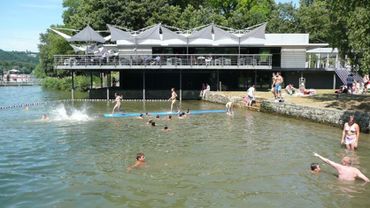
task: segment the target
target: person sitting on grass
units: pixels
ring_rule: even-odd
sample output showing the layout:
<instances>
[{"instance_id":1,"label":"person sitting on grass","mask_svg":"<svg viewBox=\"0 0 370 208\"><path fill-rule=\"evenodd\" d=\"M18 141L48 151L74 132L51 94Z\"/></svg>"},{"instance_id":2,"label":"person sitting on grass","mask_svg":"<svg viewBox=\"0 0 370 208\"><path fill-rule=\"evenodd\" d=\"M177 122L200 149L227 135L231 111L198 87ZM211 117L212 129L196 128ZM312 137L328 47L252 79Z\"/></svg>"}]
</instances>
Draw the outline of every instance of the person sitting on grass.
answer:
<instances>
[{"instance_id":1,"label":"person sitting on grass","mask_svg":"<svg viewBox=\"0 0 370 208\"><path fill-rule=\"evenodd\" d=\"M295 87L291 84L288 84L285 89L285 91L286 91L288 95L292 95L295 94L296 90L296 88L293 88Z\"/></svg>"}]
</instances>

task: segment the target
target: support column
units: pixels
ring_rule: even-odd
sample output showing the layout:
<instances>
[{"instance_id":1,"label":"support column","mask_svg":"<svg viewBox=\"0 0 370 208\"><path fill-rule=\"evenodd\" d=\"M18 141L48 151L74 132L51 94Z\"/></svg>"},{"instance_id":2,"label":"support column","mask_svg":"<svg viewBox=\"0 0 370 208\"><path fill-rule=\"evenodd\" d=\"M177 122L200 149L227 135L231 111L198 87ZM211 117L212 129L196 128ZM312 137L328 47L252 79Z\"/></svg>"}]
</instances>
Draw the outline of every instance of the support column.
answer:
<instances>
[{"instance_id":1,"label":"support column","mask_svg":"<svg viewBox=\"0 0 370 208\"><path fill-rule=\"evenodd\" d=\"M90 91L93 87L93 74L94 73L90 72Z\"/></svg>"},{"instance_id":2,"label":"support column","mask_svg":"<svg viewBox=\"0 0 370 208\"><path fill-rule=\"evenodd\" d=\"M216 84L217 91L218 91L222 90L218 88L220 88L219 85L220 87L219 81L220 83L219 78L219 70L216 69L216 81L217 79Z\"/></svg>"},{"instance_id":3,"label":"support column","mask_svg":"<svg viewBox=\"0 0 370 208\"><path fill-rule=\"evenodd\" d=\"M330 54L328 52L326 62L326 68L329 68L329 64Z\"/></svg>"},{"instance_id":4,"label":"support column","mask_svg":"<svg viewBox=\"0 0 370 208\"><path fill-rule=\"evenodd\" d=\"M180 103L182 100L182 70L180 70L180 86L179 84L180 88L180 98L179 96Z\"/></svg>"},{"instance_id":5,"label":"support column","mask_svg":"<svg viewBox=\"0 0 370 208\"><path fill-rule=\"evenodd\" d=\"M320 69L318 68L320 68L321 59L321 55L319 54L317 55L317 59L316 68Z\"/></svg>"},{"instance_id":6,"label":"support column","mask_svg":"<svg viewBox=\"0 0 370 208\"><path fill-rule=\"evenodd\" d=\"M74 100L74 91L75 87L74 80L74 71L72 71L72 84L71 95L71 99Z\"/></svg>"},{"instance_id":7,"label":"support column","mask_svg":"<svg viewBox=\"0 0 370 208\"><path fill-rule=\"evenodd\" d=\"M257 70L255 70L254 81L254 85L257 86Z\"/></svg>"},{"instance_id":8,"label":"support column","mask_svg":"<svg viewBox=\"0 0 370 208\"><path fill-rule=\"evenodd\" d=\"M100 72L100 76L101 88L103 88L103 77L104 73Z\"/></svg>"},{"instance_id":9,"label":"support column","mask_svg":"<svg viewBox=\"0 0 370 208\"><path fill-rule=\"evenodd\" d=\"M145 90L146 86L145 85L146 79L145 74L145 70L143 70L143 101L147 100L146 99L145 93L146 95Z\"/></svg>"},{"instance_id":10,"label":"support column","mask_svg":"<svg viewBox=\"0 0 370 208\"><path fill-rule=\"evenodd\" d=\"M109 87L110 89L110 81L111 75L110 77L110 72L108 72L107 75L106 86L107 84L107 100L109 100L110 96L109 98L110 91Z\"/></svg>"},{"instance_id":11,"label":"support column","mask_svg":"<svg viewBox=\"0 0 370 208\"><path fill-rule=\"evenodd\" d=\"M335 62L335 68L338 69L340 65L339 60L339 56L337 52Z\"/></svg>"},{"instance_id":12,"label":"support column","mask_svg":"<svg viewBox=\"0 0 370 208\"><path fill-rule=\"evenodd\" d=\"M336 74L334 71L333 78L333 89L336 89Z\"/></svg>"},{"instance_id":13,"label":"support column","mask_svg":"<svg viewBox=\"0 0 370 208\"><path fill-rule=\"evenodd\" d=\"M308 68L311 68L311 64L312 58L311 52L308 56Z\"/></svg>"}]
</instances>

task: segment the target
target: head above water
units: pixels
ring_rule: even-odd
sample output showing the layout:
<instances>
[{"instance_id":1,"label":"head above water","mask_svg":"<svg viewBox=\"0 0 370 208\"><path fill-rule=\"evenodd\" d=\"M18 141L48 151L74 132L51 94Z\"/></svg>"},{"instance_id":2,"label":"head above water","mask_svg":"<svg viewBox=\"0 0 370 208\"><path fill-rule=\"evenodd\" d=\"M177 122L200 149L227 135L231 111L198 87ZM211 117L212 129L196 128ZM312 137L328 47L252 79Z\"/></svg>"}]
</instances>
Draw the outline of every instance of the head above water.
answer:
<instances>
[{"instance_id":1,"label":"head above water","mask_svg":"<svg viewBox=\"0 0 370 208\"><path fill-rule=\"evenodd\" d=\"M160 118L160 116L158 115L156 115L156 118Z\"/></svg>"},{"instance_id":2,"label":"head above water","mask_svg":"<svg viewBox=\"0 0 370 208\"><path fill-rule=\"evenodd\" d=\"M143 117L143 114L140 114L139 117Z\"/></svg>"},{"instance_id":3,"label":"head above water","mask_svg":"<svg viewBox=\"0 0 370 208\"><path fill-rule=\"evenodd\" d=\"M156 126L155 122L151 122L151 126L154 126L152 127Z\"/></svg>"},{"instance_id":4,"label":"head above water","mask_svg":"<svg viewBox=\"0 0 370 208\"><path fill-rule=\"evenodd\" d=\"M321 170L319 164L317 163L311 163L311 167L310 165L311 171L315 172L319 172Z\"/></svg>"},{"instance_id":5,"label":"head above water","mask_svg":"<svg viewBox=\"0 0 370 208\"><path fill-rule=\"evenodd\" d=\"M168 119L172 119L172 115L170 115L169 114Z\"/></svg>"},{"instance_id":6,"label":"head above water","mask_svg":"<svg viewBox=\"0 0 370 208\"><path fill-rule=\"evenodd\" d=\"M167 130L168 128L168 126L166 126L165 125L164 130Z\"/></svg>"},{"instance_id":7,"label":"head above water","mask_svg":"<svg viewBox=\"0 0 370 208\"><path fill-rule=\"evenodd\" d=\"M140 160L142 161L146 158L145 157L144 153L137 153L136 160Z\"/></svg>"},{"instance_id":8,"label":"head above water","mask_svg":"<svg viewBox=\"0 0 370 208\"><path fill-rule=\"evenodd\" d=\"M345 156L345 158L344 156L341 162L342 162L342 165L349 166L350 166L352 162L350 157Z\"/></svg>"}]
</instances>

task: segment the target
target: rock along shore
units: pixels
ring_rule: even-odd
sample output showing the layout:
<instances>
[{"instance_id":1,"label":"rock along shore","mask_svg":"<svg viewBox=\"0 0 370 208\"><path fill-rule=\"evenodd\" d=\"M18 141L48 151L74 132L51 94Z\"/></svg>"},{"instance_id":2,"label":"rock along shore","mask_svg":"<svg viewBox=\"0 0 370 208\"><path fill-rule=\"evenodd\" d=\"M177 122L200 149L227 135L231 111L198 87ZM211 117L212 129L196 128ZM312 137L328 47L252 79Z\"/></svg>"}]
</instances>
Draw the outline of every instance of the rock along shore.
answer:
<instances>
[{"instance_id":1,"label":"rock along shore","mask_svg":"<svg viewBox=\"0 0 370 208\"><path fill-rule=\"evenodd\" d=\"M214 92L212 91L207 93L207 94L203 100L215 103L225 104L230 101L234 102L234 106L260 111L262 112L273 113L291 117L308 119L308 120L342 128L344 124L348 119L349 116L353 114L357 123L358 123L362 132L369 133L370 127L370 112L354 111L338 110L305 106L296 104L290 103L281 102L281 103L268 100L264 99L259 99L257 98L255 107L246 107L245 103L242 97L236 96L228 96L221 92Z\"/></svg>"}]
</instances>

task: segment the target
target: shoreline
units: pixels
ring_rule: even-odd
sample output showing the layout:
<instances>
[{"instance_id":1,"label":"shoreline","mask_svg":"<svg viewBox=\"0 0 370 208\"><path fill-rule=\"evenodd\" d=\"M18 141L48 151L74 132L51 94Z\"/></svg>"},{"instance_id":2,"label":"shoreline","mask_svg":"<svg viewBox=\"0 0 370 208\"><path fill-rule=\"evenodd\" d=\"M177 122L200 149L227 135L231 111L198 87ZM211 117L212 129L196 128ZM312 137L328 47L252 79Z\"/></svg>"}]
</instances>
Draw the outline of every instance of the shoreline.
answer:
<instances>
[{"instance_id":1,"label":"shoreline","mask_svg":"<svg viewBox=\"0 0 370 208\"><path fill-rule=\"evenodd\" d=\"M307 119L314 122L328 125L340 128L342 129L344 124L348 119L349 115L354 115L357 124L359 124L361 132L369 134L370 128L370 112L354 110L341 110L303 105L298 104L290 102L275 102L266 98L256 97L256 102L255 107L247 107L241 96L237 96L226 95L231 93L209 91L203 100L215 103L225 104L230 101L234 101L234 106L251 110L274 114L300 119Z\"/></svg>"}]
</instances>

